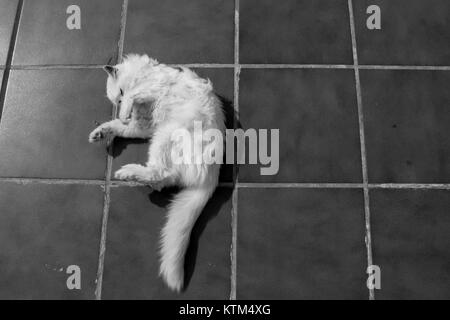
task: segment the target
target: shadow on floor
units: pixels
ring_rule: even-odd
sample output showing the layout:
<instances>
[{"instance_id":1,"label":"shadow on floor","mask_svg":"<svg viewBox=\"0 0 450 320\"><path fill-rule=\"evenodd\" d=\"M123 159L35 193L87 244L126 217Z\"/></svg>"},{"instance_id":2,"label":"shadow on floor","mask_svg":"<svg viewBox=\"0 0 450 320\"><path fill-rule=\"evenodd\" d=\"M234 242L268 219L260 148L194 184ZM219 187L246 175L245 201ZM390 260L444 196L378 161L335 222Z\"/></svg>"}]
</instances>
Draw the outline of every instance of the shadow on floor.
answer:
<instances>
[{"instance_id":1,"label":"shadow on floor","mask_svg":"<svg viewBox=\"0 0 450 320\"><path fill-rule=\"evenodd\" d=\"M221 208L230 198L232 194L232 188L226 188L225 192L216 191L208 202L195 224L191 233L189 246L186 252L184 268L185 272L185 277L184 281L185 285L184 290L188 287L195 269L199 242L202 235L209 222L217 216ZM168 206L175 195L179 192L179 188L174 187L164 189L160 192L154 191L149 194L149 199L152 203L164 208L167 210Z\"/></svg>"}]
</instances>

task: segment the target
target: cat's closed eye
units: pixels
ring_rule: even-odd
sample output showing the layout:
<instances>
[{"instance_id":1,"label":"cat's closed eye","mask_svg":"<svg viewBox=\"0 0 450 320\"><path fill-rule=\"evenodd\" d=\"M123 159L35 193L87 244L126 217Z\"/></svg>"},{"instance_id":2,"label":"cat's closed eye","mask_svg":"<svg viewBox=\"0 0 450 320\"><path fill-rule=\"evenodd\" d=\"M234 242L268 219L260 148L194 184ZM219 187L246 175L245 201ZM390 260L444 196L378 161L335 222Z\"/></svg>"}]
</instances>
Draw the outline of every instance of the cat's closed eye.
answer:
<instances>
[{"instance_id":1,"label":"cat's closed eye","mask_svg":"<svg viewBox=\"0 0 450 320\"><path fill-rule=\"evenodd\" d=\"M123 96L123 91L120 87L120 93L117 103L119 106L121 104L122 100L123 99L119 98Z\"/></svg>"}]
</instances>

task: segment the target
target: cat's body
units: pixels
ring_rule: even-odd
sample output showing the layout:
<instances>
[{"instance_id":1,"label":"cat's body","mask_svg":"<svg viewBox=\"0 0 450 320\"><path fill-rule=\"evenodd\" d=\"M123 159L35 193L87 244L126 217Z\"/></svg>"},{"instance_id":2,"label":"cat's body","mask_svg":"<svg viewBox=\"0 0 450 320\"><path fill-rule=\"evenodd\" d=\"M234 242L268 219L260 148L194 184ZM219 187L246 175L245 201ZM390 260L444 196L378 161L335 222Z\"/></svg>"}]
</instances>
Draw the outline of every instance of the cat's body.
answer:
<instances>
[{"instance_id":1,"label":"cat's body","mask_svg":"<svg viewBox=\"0 0 450 320\"><path fill-rule=\"evenodd\" d=\"M161 240L161 258L160 273L170 288L179 292L183 287L184 279L184 257L189 241L192 228L199 215L217 186L220 167L218 163L209 164L184 163L175 163L172 158L173 152L184 150L186 140L174 141L172 135L175 130L184 129L193 134L195 121L200 121L204 129L218 129L223 133L225 129L223 111L220 101L214 93L210 82L199 77L188 68L174 68L158 63L147 56L129 55L120 65L104 67L109 74L107 82L107 96L119 108L119 118L102 124L89 135L89 142L95 142L107 137L117 136L139 138L150 138L148 161L145 166L134 164L125 165L114 174L117 179L132 180L147 184L158 190L167 186L178 186L183 188L175 197L169 208L167 221L162 231ZM215 146L216 140L211 141L201 141L202 148L191 148L200 152L210 152L211 148L221 150L221 146ZM194 138L189 143L194 144Z\"/></svg>"}]
</instances>

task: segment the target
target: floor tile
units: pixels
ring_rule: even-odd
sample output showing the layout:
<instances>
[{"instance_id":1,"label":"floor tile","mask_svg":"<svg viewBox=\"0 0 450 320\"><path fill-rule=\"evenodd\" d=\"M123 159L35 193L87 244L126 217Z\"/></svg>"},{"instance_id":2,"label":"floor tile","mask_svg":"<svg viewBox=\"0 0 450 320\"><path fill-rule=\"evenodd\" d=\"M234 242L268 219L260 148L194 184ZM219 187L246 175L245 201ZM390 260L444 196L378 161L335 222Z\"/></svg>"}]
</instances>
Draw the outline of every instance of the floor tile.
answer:
<instances>
[{"instance_id":1,"label":"floor tile","mask_svg":"<svg viewBox=\"0 0 450 320\"><path fill-rule=\"evenodd\" d=\"M237 267L237 299L368 299L365 271L367 262L364 238L364 217L363 196L361 190L327 189L269 189L239 189Z\"/></svg>"},{"instance_id":2,"label":"floor tile","mask_svg":"<svg viewBox=\"0 0 450 320\"><path fill-rule=\"evenodd\" d=\"M94 120L101 122L108 120L111 114L111 107L105 96L105 75L102 70L94 69L87 70L13 70L10 75L6 99L0 126L0 152L2 160L0 164L0 177L22 177L100 179L104 178L106 162L106 155L105 146L100 144L96 145L88 144L88 135L95 127Z\"/></svg>"},{"instance_id":3,"label":"floor tile","mask_svg":"<svg viewBox=\"0 0 450 320\"><path fill-rule=\"evenodd\" d=\"M356 35L357 39L359 63L364 64L415 65L450 65L450 18L448 14L450 7L449 1L443 0L433 0L429 1L417 0L359 0L353 1L354 7ZM370 15L365 12L370 5L378 5L381 11L381 30L369 30L365 24Z\"/></svg>"},{"instance_id":4,"label":"floor tile","mask_svg":"<svg viewBox=\"0 0 450 320\"><path fill-rule=\"evenodd\" d=\"M281 2L272 0L242 0L240 4L240 21L239 25L240 37L240 63L253 63L330 64L353 64L352 49L347 1L313 0L290 0Z\"/></svg>"},{"instance_id":5,"label":"floor tile","mask_svg":"<svg viewBox=\"0 0 450 320\"><path fill-rule=\"evenodd\" d=\"M1 182L0 187L0 299L94 299L103 202L103 195L100 186L53 185L33 184L24 185ZM66 284L68 277L67 268L72 265L80 266L81 276L81 289L69 290Z\"/></svg>"},{"instance_id":6,"label":"floor tile","mask_svg":"<svg viewBox=\"0 0 450 320\"><path fill-rule=\"evenodd\" d=\"M240 121L243 129L279 129L279 172L275 175L261 175L261 165L243 165L240 169L240 181L251 182L361 182L360 147L357 110L353 70L322 70L300 69L292 70L278 69L276 70L242 70L240 77Z\"/></svg>"},{"instance_id":7,"label":"floor tile","mask_svg":"<svg viewBox=\"0 0 450 320\"><path fill-rule=\"evenodd\" d=\"M142 187L119 187L112 189L108 228L107 244L102 296L105 299L228 299L230 291L231 202L231 189L219 188L204 210L196 224L192 233L185 268L189 280L187 288L182 294L178 295L169 291L158 275L159 269L158 252L160 231L165 220L165 210L171 198L171 194L167 191L150 193L150 189Z\"/></svg>"},{"instance_id":8,"label":"floor tile","mask_svg":"<svg viewBox=\"0 0 450 320\"><path fill-rule=\"evenodd\" d=\"M41 0L39 1L25 1L21 18L16 47L14 53L13 64L18 65L53 64L106 64L110 61L116 60L120 30L120 26L122 6L122 0ZM76 5L80 8L81 28L69 30L67 23L73 11L66 12L71 5Z\"/></svg>"},{"instance_id":9,"label":"floor tile","mask_svg":"<svg viewBox=\"0 0 450 320\"><path fill-rule=\"evenodd\" d=\"M13 29L14 21L16 14L18 0L0 0L0 65L5 65L6 63L11 37Z\"/></svg>"},{"instance_id":10,"label":"floor tile","mask_svg":"<svg viewBox=\"0 0 450 320\"><path fill-rule=\"evenodd\" d=\"M195 0L187 1L169 0L165 1L147 0L134 0L129 2L125 39L125 52L146 53L164 63L233 63L234 59L234 1L224 0Z\"/></svg>"},{"instance_id":11,"label":"floor tile","mask_svg":"<svg viewBox=\"0 0 450 320\"><path fill-rule=\"evenodd\" d=\"M362 70L361 74L362 92L365 122L366 144L368 164L369 181L375 183L448 183L450 179L450 165L448 161L450 154L450 112L447 108L450 104L450 93L447 85L450 81L450 73L446 72L414 71L376 71Z\"/></svg>"},{"instance_id":12,"label":"floor tile","mask_svg":"<svg viewBox=\"0 0 450 320\"><path fill-rule=\"evenodd\" d=\"M234 73L232 69L205 69L203 68L194 70L202 77L208 78L212 81L214 88L221 99L224 107L224 111L227 119L227 128L233 128L234 108L233 104L234 88ZM113 173L122 166L131 163L135 163L146 164L148 157L148 148L149 146L146 140L136 139L130 139L116 138L115 140L113 152L114 157L113 168ZM232 181L233 170L232 165L223 165L221 172L221 181Z\"/></svg>"},{"instance_id":13,"label":"floor tile","mask_svg":"<svg viewBox=\"0 0 450 320\"><path fill-rule=\"evenodd\" d=\"M372 190L371 195L371 229L374 264L381 266L381 290L376 291L376 299L450 299L450 260L449 256L450 248L450 216L447 211L450 206L450 193L445 190Z\"/></svg>"}]
</instances>

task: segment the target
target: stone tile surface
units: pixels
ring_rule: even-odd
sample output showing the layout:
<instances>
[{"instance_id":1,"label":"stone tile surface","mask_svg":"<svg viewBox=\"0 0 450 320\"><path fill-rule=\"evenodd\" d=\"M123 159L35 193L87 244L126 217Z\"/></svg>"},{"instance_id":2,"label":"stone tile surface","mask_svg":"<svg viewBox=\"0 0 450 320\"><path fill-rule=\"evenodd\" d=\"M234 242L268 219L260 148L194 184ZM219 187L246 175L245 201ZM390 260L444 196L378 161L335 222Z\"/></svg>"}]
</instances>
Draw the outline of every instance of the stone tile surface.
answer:
<instances>
[{"instance_id":1,"label":"stone tile surface","mask_svg":"<svg viewBox=\"0 0 450 320\"><path fill-rule=\"evenodd\" d=\"M450 3L445 0L433 0L429 1L417 0L360 0L353 1L355 20L355 25L358 48L359 64L404 65L450 65L450 18L448 14L450 7ZM365 24L370 14L365 13L370 5L376 5L380 8L381 16L381 30L369 30Z\"/></svg>"},{"instance_id":2,"label":"stone tile surface","mask_svg":"<svg viewBox=\"0 0 450 320\"><path fill-rule=\"evenodd\" d=\"M95 127L94 120L101 122L108 120L111 115L111 107L105 96L105 83L106 77L103 71L99 69L77 70L13 70L10 75L7 93L0 126L0 152L2 160L0 164L0 177L76 178L81 179L103 179L105 175L106 159L105 145L99 145L88 144L88 135Z\"/></svg>"},{"instance_id":3,"label":"stone tile surface","mask_svg":"<svg viewBox=\"0 0 450 320\"><path fill-rule=\"evenodd\" d=\"M240 101L239 106L241 126L245 129L279 129L279 169L276 175L261 175L260 157L258 157L258 165L245 164L240 167L240 180L244 182L361 182L361 163L357 108L353 72L349 70L297 70L270 69L266 70L242 70L240 77ZM258 145L262 141L258 138ZM250 163L247 157L246 163Z\"/></svg>"},{"instance_id":4,"label":"stone tile surface","mask_svg":"<svg viewBox=\"0 0 450 320\"><path fill-rule=\"evenodd\" d=\"M364 239L364 216L363 195L361 190L315 189L246 189L239 189L237 267L237 299L367 299L365 266L367 260Z\"/></svg>"},{"instance_id":5,"label":"stone tile surface","mask_svg":"<svg viewBox=\"0 0 450 320\"><path fill-rule=\"evenodd\" d=\"M122 7L123 0L40 0L38 1L24 1L24 5L21 18L13 61L13 65L79 64L106 64L111 61L117 61L117 55ZM76 12L70 7L74 5L78 6L80 14L80 29L69 29L73 21L72 17Z\"/></svg>"},{"instance_id":6,"label":"stone tile surface","mask_svg":"<svg viewBox=\"0 0 450 320\"><path fill-rule=\"evenodd\" d=\"M103 200L103 194L100 186L60 185L30 184L26 185L4 182L0 182L0 295L0 299L95 299L95 293ZM79 266L81 273L81 289L69 290L66 283L71 273L67 275L67 268L72 265Z\"/></svg>"},{"instance_id":7,"label":"stone tile surface","mask_svg":"<svg viewBox=\"0 0 450 320\"><path fill-rule=\"evenodd\" d=\"M450 165L448 161L450 154L450 130L448 124L450 120L450 95L447 84L450 80L449 72L423 71L384 71L363 70L361 73L362 95L364 110L369 181L375 183L450 183Z\"/></svg>"},{"instance_id":8,"label":"stone tile surface","mask_svg":"<svg viewBox=\"0 0 450 320\"><path fill-rule=\"evenodd\" d=\"M234 1L222 0L194 0L188 1L168 0L164 1L152 0L134 0L129 2L125 42L125 52L146 53L162 62L169 63L233 63L234 59Z\"/></svg>"},{"instance_id":9,"label":"stone tile surface","mask_svg":"<svg viewBox=\"0 0 450 320\"><path fill-rule=\"evenodd\" d=\"M450 217L448 213L450 202L450 197L447 190L375 190L371 192L373 255L374 263L380 266L381 272L381 290L376 291L376 299L449 299L450 295L450 259L449 255L450 247L450 236L448 231L450 227Z\"/></svg>"},{"instance_id":10,"label":"stone tile surface","mask_svg":"<svg viewBox=\"0 0 450 320\"><path fill-rule=\"evenodd\" d=\"M343 0L289 0L285 1L263 0L242 0L240 4L240 19L239 23L240 39L240 63L268 63L277 64L281 63L296 64L352 64L352 49L347 1Z\"/></svg>"}]
</instances>

